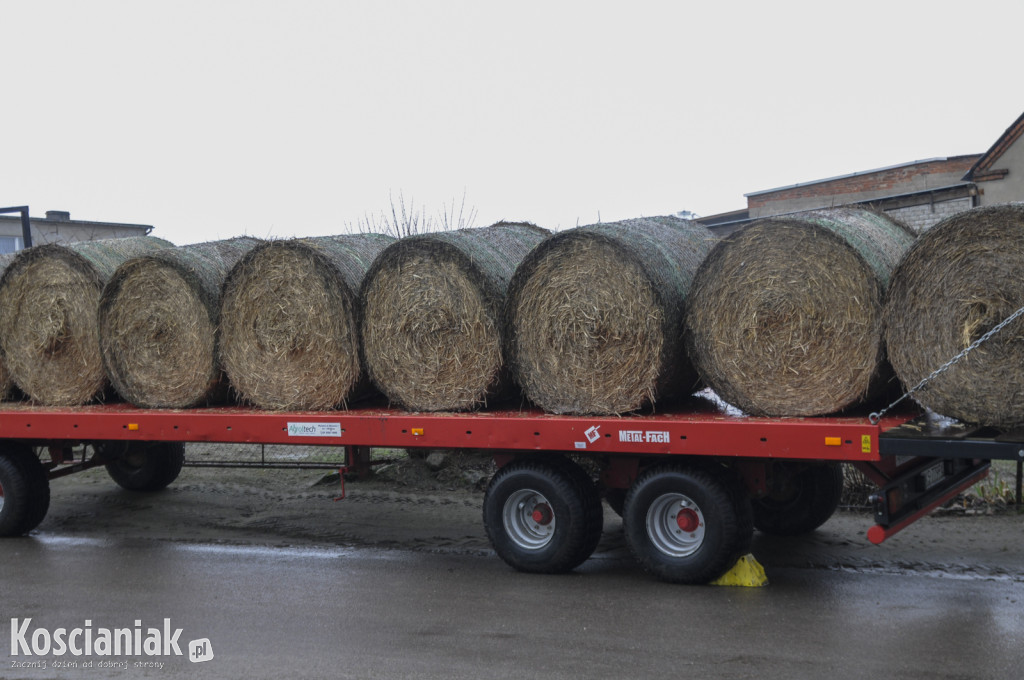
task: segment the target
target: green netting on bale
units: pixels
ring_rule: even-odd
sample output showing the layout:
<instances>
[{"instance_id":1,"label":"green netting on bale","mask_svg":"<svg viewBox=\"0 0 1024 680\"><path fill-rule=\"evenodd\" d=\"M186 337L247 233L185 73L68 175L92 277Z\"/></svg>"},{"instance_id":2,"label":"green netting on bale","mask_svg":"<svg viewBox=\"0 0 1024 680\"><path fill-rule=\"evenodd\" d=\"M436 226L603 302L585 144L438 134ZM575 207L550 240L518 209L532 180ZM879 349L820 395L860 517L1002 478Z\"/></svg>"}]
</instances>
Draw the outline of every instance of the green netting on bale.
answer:
<instances>
[{"instance_id":1,"label":"green netting on bale","mask_svg":"<svg viewBox=\"0 0 1024 680\"><path fill-rule=\"evenodd\" d=\"M97 310L102 289L118 266L129 259L171 247L172 243L153 237L134 237L75 243L42 245L19 252L0 279L0 347L13 380L20 389L34 401L47 405L64 406L84 404L102 396L107 383L99 346Z\"/></svg>"},{"instance_id":2,"label":"green netting on bale","mask_svg":"<svg viewBox=\"0 0 1024 680\"><path fill-rule=\"evenodd\" d=\"M221 319L221 358L232 386L243 400L263 408L289 410L321 410L342 407L367 392L368 384L361 367L359 330L361 317L359 291L367 271L379 253L396 239L378 234L358 234L269 242L253 250L234 267L224 286Z\"/></svg>"},{"instance_id":3,"label":"green netting on bale","mask_svg":"<svg viewBox=\"0 0 1024 680\"><path fill-rule=\"evenodd\" d=\"M232 266L259 243L257 239L242 237L166 249L126 261L118 268L105 288L99 304L100 345L104 364L113 387L125 400L144 407L185 408L224 401L226 386L216 353L221 287Z\"/></svg>"},{"instance_id":4,"label":"green netting on bale","mask_svg":"<svg viewBox=\"0 0 1024 680\"><path fill-rule=\"evenodd\" d=\"M362 330L365 367L374 383L391 401L411 410L462 410L476 408L504 392L508 385L502 349L501 313L508 284L520 260L550 232L533 225L503 222L489 227L419 235L400 240L384 250L371 267L361 291L365 315Z\"/></svg>"},{"instance_id":5,"label":"green netting on bale","mask_svg":"<svg viewBox=\"0 0 1024 680\"><path fill-rule=\"evenodd\" d=\"M633 411L664 398L688 394L696 389L699 381L682 344L684 310L693 275L713 245L714 237L704 226L671 216L640 219L582 227L555 234L535 249L519 267L511 284L505 311L506 347L513 376L531 401L552 413L611 414Z\"/></svg>"},{"instance_id":6,"label":"green netting on bale","mask_svg":"<svg viewBox=\"0 0 1024 680\"><path fill-rule=\"evenodd\" d=\"M14 390L14 383L6 366L6 362L2 357L2 352L0 352L0 400L6 400L11 398ZM0 254L0 278L7 268L13 261L17 253L7 253L5 254Z\"/></svg>"},{"instance_id":7,"label":"green netting on bale","mask_svg":"<svg viewBox=\"0 0 1024 680\"><path fill-rule=\"evenodd\" d=\"M882 303L891 272L914 238L904 226L884 215L861 209L843 208L768 218L751 223L720 241L696 273L687 320L687 346L701 376L724 400L753 415L818 415L838 412L871 398L884 389L891 376L882 341Z\"/></svg>"},{"instance_id":8,"label":"green netting on bale","mask_svg":"<svg viewBox=\"0 0 1024 680\"><path fill-rule=\"evenodd\" d=\"M922 235L907 254L894 273L886 305L886 338L892 365L905 387L910 389L1024 305L1024 203L1013 203L973 209L947 218ZM1024 426L1024 320L1017 319L913 395L919 403L943 415L973 423L1007 428Z\"/></svg>"}]
</instances>

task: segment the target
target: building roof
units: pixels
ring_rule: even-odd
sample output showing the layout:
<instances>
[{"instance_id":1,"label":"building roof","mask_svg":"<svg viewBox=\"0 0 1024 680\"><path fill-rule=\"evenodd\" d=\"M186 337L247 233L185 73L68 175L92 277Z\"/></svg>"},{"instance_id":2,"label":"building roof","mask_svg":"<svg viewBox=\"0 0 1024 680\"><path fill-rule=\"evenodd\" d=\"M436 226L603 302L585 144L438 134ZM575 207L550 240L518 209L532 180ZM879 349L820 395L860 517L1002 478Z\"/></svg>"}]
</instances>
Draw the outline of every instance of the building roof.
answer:
<instances>
[{"instance_id":1,"label":"building roof","mask_svg":"<svg viewBox=\"0 0 1024 680\"><path fill-rule=\"evenodd\" d=\"M964 181L970 181L974 182L994 180L1004 178L1008 171L1004 169L993 169L993 166L1006 151L1011 146L1024 134L1024 112L1016 120L976 162L964 177Z\"/></svg>"},{"instance_id":2,"label":"building roof","mask_svg":"<svg viewBox=\"0 0 1024 680\"><path fill-rule=\"evenodd\" d=\"M130 229L146 229L146 232L153 230L153 224L132 224L125 222L98 222L94 220L76 219L71 219L71 213L61 210L46 210L46 217L29 217L34 222L45 222L49 224L73 224L89 226L101 226L116 227ZM20 222L23 218L18 215L6 215L0 214L0 219Z\"/></svg>"},{"instance_id":3,"label":"building roof","mask_svg":"<svg viewBox=\"0 0 1024 680\"><path fill-rule=\"evenodd\" d=\"M886 210L895 209L922 204L922 197L926 196L935 201L955 199L975 195L977 190L972 182L960 182L951 185L936 187L900 194L895 194L860 200L843 205L874 207ZM695 220L720 236L725 236L758 218L751 218L749 210L743 209L699 218ZM805 213L808 209L800 209L763 217L769 219Z\"/></svg>"},{"instance_id":4,"label":"building roof","mask_svg":"<svg viewBox=\"0 0 1024 680\"><path fill-rule=\"evenodd\" d=\"M723 224L739 221L743 221L749 219L749 210L745 208L736 210L703 217L696 217L694 220L707 226Z\"/></svg>"},{"instance_id":5,"label":"building roof","mask_svg":"<svg viewBox=\"0 0 1024 680\"><path fill-rule=\"evenodd\" d=\"M94 221L74 219L70 219L70 213L65 211L47 211L45 217L30 216L31 223L41 223L59 225L114 228L144 230L147 234L153 230L153 225ZM20 215L14 215L0 214L0 220L20 222Z\"/></svg>"},{"instance_id":6,"label":"building roof","mask_svg":"<svg viewBox=\"0 0 1024 680\"><path fill-rule=\"evenodd\" d=\"M861 171L784 186L744 194L746 198L820 184L897 169L932 163L940 163L961 160L978 155L969 153L969 155L949 157L938 157L908 162L882 167Z\"/></svg>"}]
</instances>

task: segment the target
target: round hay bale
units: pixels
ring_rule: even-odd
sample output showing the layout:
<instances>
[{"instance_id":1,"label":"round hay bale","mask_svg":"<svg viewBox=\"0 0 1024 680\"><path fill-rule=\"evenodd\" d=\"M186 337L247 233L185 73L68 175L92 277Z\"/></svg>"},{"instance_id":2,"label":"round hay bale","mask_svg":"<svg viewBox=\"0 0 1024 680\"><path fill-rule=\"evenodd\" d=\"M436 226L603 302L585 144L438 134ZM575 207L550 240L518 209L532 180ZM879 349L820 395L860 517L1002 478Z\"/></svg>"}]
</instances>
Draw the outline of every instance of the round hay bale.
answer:
<instances>
[{"instance_id":1,"label":"round hay bale","mask_svg":"<svg viewBox=\"0 0 1024 680\"><path fill-rule=\"evenodd\" d=\"M226 398L226 387L216 353L217 333L221 287L231 267L246 253L260 242L256 239L244 237L161 250L127 261L118 268L103 291L98 309L100 344L104 364L113 387L125 400L140 406L152 408L183 408L220 402Z\"/></svg>"},{"instance_id":2,"label":"round hay bale","mask_svg":"<svg viewBox=\"0 0 1024 680\"><path fill-rule=\"evenodd\" d=\"M323 410L346 406L346 402L361 395L367 386L361 367L359 345L360 306L359 292L362 281L376 256L396 239L381 234L356 234L271 242L256 247L233 268L224 286L221 307L221 360L232 386L243 400L265 409L290 410Z\"/></svg>"},{"instance_id":3,"label":"round hay bale","mask_svg":"<svg viewBox=\"0 0 1024 680\"><path fill-rule=\"evenodd\" d=\"M533 225L520 223L499 223L489 227L419 235L400 240L384 250L369 270L361 292L364 308L362 336L365 365L371 379L390 400L410 410L429 411L474 409L503 393L508 384L502 349L502 308L508 284L519 261L550 232Z\"/></svg>"},{"instance_id":4,"label":"round hay bale","mask_svg":"<svg viewBox=\"0 0 1024 680\"><path fill-rule=\"evenodd\" d=\"M876 395L891 376L882 342L884 294L893 268L914 239L907 229L888 217L870 211L850 208L808 212L759 220L738 230L718 243L696 274L687 315L687 346L702 378L726 401L753 415L796 416L819 415L844 410Z\"/></svg>"},{"instance_id":5,"label":"round hay bale","mask_svg":"<svg viewBox=\"0 0 1024 680\"><path fill-rule=\"evenodd\" d=\"M131 258L173 246L169 242L153 237L135 237L64 244L47 244L20 251L0 279L0 344L11 375L18 387L33 400L44 405L65 406L84 404L102 396L107 384L100 353L97 323L97 308L103 287L119 265Z\"/></svg>"},{"instance_id":6,"label":"round hay bale","mask_svg":"<svg viewBox=\"0 0 1024 680\"><path fill-rule=\"evenodd\" d=\"M1024 305L1024 202L973 209L948 218L921 235L894 272L886 306L886 339L891 363L904 385L910 389ZM913 395L918 403L938 413L972 423L1010 428L1024 426L1024 320L1018 318Z\"/></svg>"},{"instance_id":7,"label":"round hay bale","mask_svg":"<svg viewBox=\"0 0 1024 680\"><path fill-rule=\"evenodd\" d=\"M506 344L512 375L529 399L549 413L612 414L631 412L664 398L691 393L699 381L682 345L682 326L687 295L694 273L713 245L714 236L700 224L673 217L658 217L581 227L556 234L538 246L515 272L506 304Z\"/></svg>"},{"instance_id":8,"label":"round hay bale","mask_svg":"<svg viewBox=\"0 0 1024 680\"><path fill-rule=\"evenodd\" d=\"M14 390L14 383L6 366L6 362L2 357L2 352L0 352L0 400L7 400L12 397ZM17 253L0 254L0 278L14 259Z\"/></svg>"}]
</instances>

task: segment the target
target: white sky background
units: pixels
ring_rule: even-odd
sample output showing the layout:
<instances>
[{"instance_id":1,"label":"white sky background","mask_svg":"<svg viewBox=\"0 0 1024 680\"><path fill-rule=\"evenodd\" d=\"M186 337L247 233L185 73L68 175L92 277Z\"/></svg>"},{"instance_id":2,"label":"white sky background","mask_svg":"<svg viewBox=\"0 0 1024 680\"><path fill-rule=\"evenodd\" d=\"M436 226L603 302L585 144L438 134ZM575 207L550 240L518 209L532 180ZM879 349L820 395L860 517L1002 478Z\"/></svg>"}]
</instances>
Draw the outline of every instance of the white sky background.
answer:
<instances>
[{"instance_id":1,"label":"white sky background","mask_svg":"<svg viewBox=\"0 0 1024 680\"><path fill-rule=\"evenodd\" d=\"M180 244L237 236L282 237L333 234L389 206L389 193L435 212L454 199L477 209L477 227L502 219L527 220L554 229L689 209L703 216L745 207L744 193L920 159L984 152L1023 110L1024 2L951 2L565 2L206 1L197 2L0 0L0 69L4 97L0 111L0 205L30 205L33 215L67 209L75 219L152 224L156 234Z\"/></svg>"}]
</instances>

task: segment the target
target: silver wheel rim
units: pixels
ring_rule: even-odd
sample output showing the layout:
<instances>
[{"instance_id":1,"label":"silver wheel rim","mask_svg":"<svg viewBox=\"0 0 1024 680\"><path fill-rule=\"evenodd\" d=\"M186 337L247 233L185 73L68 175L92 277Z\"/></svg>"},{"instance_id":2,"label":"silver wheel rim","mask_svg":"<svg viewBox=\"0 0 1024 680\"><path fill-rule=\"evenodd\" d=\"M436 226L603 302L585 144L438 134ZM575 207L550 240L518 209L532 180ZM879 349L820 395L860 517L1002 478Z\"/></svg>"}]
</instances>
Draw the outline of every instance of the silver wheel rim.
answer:
<instances>
[{"instance_id":1,"label":"silver wheel rim","mask_svg":"<svg viewBox=\"0 0 1024 680\"><path fill-rule=\"evenodd\" d=\"M539 550L547 546L552 540L556 525L554 514L548 499L541 493L528 489L521 489L510 495L504 505L502 513L503 525L508 536L519 548L527 550Z\"/></svg>"},{"instance_id":2,"label":"silver wheel rim","mask_svg":"<svg viewBox=\"0 0 1024 680\"><path fill-rule=\"evenodd\" d=\"M646 520L647 534L653 546L661 552L672 557L686 557L695 553L703 543L705 532L705 521L703 513L693 500L681 493L670 493L657 497L648 510Z\"/></svg>"}]
</instances>

